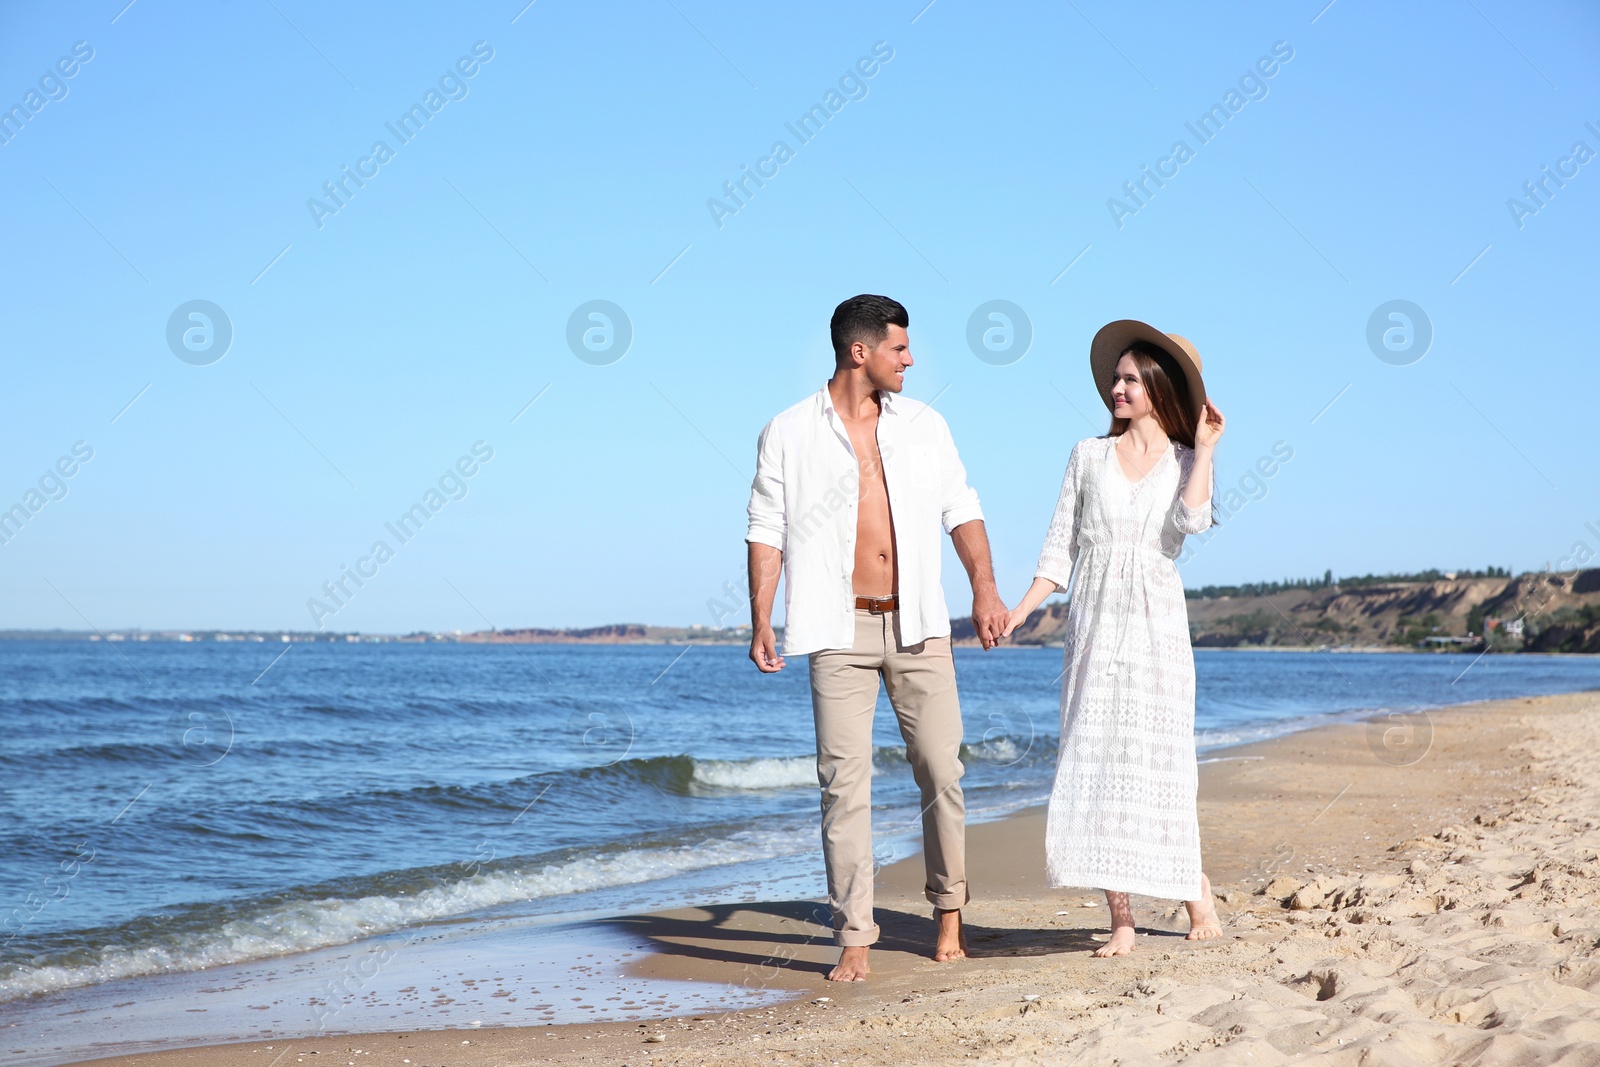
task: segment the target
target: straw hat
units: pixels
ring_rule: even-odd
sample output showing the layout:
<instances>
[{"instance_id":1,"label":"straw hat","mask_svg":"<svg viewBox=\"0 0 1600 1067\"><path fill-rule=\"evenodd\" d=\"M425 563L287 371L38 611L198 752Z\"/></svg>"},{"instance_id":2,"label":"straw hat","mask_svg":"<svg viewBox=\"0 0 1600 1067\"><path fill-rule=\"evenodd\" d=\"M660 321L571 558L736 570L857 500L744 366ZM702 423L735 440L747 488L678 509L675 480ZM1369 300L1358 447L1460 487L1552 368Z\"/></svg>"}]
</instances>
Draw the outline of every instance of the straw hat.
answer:
<instances>
[{"instance_id":1,"label":"straw hat","mask_svg":"<svg viewBox=\"0 0 1600 1067\"><path fill-rule=\"evenodd\" d=\"M1190 399L1199 421L1203 421L1206 392L1202 376L1202 359L1193 344L1180 335L1164 333L1145 323L1135 320L1119 320L1107 324L1098 331L1091 344L1090 361L1095 384L1109 410L1113 410L1112 381L1116 365L1121 355L1133 342L1142 341L1152 344L1168 353L1180 367L1187 383Z\"/></svg>"}]
</instances>

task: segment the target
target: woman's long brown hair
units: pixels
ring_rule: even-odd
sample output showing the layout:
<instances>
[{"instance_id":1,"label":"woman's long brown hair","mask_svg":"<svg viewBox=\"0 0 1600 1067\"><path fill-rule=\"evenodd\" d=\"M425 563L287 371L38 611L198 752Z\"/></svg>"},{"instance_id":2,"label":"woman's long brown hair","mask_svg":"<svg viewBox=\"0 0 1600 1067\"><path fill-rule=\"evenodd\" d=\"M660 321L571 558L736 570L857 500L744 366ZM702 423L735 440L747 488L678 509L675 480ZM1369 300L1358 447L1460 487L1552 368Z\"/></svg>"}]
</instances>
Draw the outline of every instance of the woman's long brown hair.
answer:
<instances>
[{"instance_id":1,"label":"woman's long brown hair","mask_svg":"<svg viewBox=\"0 0 1600 1067\"><path fill-rule=\"evenodd\" d=\"M1181 366L1162 348L1144 341L1134 341L1121 354L1133 357L1140 379L1152 401L1154 414L1164 433L1171 439L1193 449L1198 418L1191 401L1187 381ZM1126 432L1130 419L1112 416L1108 437Z\"/></svg>"}]
</instances>

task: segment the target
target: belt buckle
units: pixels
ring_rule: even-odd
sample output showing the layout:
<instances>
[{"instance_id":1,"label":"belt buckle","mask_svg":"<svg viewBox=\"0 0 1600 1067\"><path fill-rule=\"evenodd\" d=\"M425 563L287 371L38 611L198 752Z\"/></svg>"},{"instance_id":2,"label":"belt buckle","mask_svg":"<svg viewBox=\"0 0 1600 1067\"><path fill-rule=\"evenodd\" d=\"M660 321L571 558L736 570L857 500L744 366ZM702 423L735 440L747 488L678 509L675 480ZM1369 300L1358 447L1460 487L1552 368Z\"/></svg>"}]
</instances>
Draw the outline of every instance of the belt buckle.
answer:
<instances>
[{"instance_id":1,"label":"belt buckle","mask_svg":"<svg viewBox=\"0 0 1600 1067\"><path fill-rule=\"evenodd\" d=\"M873 597L864 597L858 598L865 601L867 610L876 613L882 613L893 610L897 599L893 596L881 598Z\"/></svg>"}]
</instances>

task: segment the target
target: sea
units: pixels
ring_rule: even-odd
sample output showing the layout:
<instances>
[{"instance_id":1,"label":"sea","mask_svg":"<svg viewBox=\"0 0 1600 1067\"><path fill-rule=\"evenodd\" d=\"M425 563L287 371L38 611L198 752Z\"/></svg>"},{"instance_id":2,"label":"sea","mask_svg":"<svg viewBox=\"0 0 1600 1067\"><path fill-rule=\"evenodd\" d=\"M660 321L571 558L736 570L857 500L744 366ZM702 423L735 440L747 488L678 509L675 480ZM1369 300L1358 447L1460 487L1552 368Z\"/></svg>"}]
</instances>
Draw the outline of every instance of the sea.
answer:
<instances>
[{"instance_id":1,"label":"sea","mask_svg":"<svg viewBox=\"0 0 1600 1067\"><path fill-rule=\"evenodd\" d=\"M444 924L481 923L509 910L528 923L683 905L774 883L811 898L823 896L812 722L804 658L774 676L757 673L742 647L722 645L541 645L109 642L0 640L0 1005L162 975L273 961ZM1498 698L1600 688L1600 658L1572 656L1246 651L1197 649L1196 740L1204 758L1221 748L1337 720L1374 719L1374 758L1389 758L1387 720L1425 723L1427 708ZM1057 751L1060 648L956 649L965 731L965 796L972 821L992 820L1047 799ZM873 802L880 862L911 854L918 845L918 802L893 712L881 697L875 727Z\"/></svg>"}]
</instances>

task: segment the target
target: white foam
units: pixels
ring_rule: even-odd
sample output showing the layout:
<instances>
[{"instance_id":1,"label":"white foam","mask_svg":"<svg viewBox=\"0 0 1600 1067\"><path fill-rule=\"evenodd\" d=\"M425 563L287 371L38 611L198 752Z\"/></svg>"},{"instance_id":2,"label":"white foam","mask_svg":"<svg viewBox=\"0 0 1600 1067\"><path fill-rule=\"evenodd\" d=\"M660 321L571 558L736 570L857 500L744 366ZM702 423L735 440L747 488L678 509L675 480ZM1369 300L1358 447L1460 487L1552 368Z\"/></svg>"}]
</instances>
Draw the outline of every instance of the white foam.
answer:
<instances>
[{"instance_id":1,"label":"white foam","mask_svg":"<svg viewBox=\"0 0 1600 1067\"><path fill-rule=\"evenodd\" d=\"M1032 739L1023 739L1023 743L1019 745L1017 739L1006 735L1001 735L967 746L967 754L970 758L1007 764L1015 763L1024 757L1033 747Z\"/></svg>"},{"instance_id":2,"label":"white foam","mask_svg":"<svg viewBox=\"0 0 1600 1067\"><path fill-rule=\"evenodd\" d=\"M782 831L747 831L690 845L638 849L583 857L535 868L486 872L410 894L300 901L263 909L210 930L172 935L146 945L102 947L90 962L0 968L0 1002L31 995L153 973L196 970L219 965L274 957L346 943L411 925L457 916L499 905L651 881L700 869L798 854L815 848L814 832Z\"/></svg>"},{"instance_id":3,"label":"white foam","mask_svg":"<svg viewBox=\"0 0 1600 1067\"><path fill-rule=\"evenodd\" d=\"M1323 713L1304 714L1239 723L1230 727L1198 728L1196 732L1196 747L1201 752L1218 748L1269 740L1332 724L1363 722L1384 709L1335 709ZM1415 710L1409 704L1405 710Z\"/></svg>"},{"instance_id":4,"label":"white foam","mask_svg":"<svg viewBox=\"0 0 1600 1067\"><path fill-rule=\"evenodd\" d=\"M758 758L728 761L720 760L694 760L693 780L698 784L722 788L750 790L817 786L816 761L812 756L780 758Z\"/></svg>"}]
</instances>

